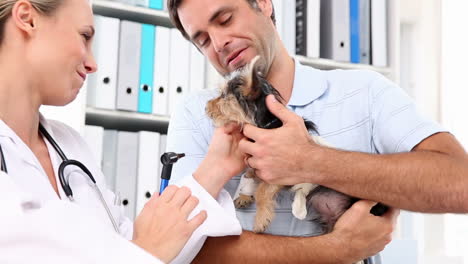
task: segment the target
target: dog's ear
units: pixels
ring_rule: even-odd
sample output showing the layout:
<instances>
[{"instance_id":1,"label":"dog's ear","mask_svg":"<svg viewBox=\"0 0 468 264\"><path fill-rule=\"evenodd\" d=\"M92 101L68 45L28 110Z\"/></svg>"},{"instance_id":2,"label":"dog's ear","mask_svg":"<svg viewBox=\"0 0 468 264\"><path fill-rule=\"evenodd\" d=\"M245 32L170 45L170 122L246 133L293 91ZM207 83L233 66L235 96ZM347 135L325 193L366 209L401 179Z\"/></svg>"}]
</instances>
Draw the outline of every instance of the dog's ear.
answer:
<instances>
[{"instance_id":1,"label":"dog's ear","mask_svg":"<svg viewBox=\"0 0 468 264\"><path fill-rule=\"evenodd\" d=\"M256 57L252 59L245 71L244 73L245 83L244 87L242 87L242 95L252 100L257 98L260 95L261 91L261 79L259 78L262 74L262 70L263 72L261 61L259 56L256 56Z\"/></svg>"}]
</instances>

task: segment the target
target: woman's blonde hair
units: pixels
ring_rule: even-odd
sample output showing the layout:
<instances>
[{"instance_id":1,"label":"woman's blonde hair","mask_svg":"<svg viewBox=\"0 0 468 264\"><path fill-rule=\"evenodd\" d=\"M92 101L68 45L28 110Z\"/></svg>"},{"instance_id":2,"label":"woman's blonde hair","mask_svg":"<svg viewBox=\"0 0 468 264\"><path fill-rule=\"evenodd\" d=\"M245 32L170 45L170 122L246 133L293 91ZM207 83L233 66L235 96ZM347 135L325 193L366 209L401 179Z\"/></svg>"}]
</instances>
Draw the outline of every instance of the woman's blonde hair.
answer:
<instances>
[{"instance_id":1,"label":"woman's blonde hair","mask_svg":"<svg viewBox=\"0 0 468 264\"><path fill-rule=\"evenodd\" d=\"M35 9L40 13L44 15L50 15L54 13L58 8L65 0L28 0ZM13 7L18 0L0 0L0 46L3 42L5 25L8 19L10 18Z\"/></svg>"}]
</instances>

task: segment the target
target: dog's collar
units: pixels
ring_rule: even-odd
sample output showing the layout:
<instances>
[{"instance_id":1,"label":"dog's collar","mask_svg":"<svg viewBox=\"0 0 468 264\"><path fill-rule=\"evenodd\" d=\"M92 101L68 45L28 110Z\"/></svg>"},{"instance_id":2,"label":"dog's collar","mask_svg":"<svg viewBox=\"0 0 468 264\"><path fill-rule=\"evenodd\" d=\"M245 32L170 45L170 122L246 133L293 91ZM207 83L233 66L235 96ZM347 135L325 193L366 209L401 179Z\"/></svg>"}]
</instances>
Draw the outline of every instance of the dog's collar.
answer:
<instances>
[{"instance_id":1,"label":"dog's collar","mask_svg":"<svg viewBox=\"0 0 468 264\"><path fill-rule=\"evenodd\" d=\"M294 83L292 93L288 105L293 106L304 106L309 104L321 96L327 91L328 87L327 81L323 72L312 67L300 64L298 58L294 58L295 62L295 70Z\"/></svg>"}]
</instances>

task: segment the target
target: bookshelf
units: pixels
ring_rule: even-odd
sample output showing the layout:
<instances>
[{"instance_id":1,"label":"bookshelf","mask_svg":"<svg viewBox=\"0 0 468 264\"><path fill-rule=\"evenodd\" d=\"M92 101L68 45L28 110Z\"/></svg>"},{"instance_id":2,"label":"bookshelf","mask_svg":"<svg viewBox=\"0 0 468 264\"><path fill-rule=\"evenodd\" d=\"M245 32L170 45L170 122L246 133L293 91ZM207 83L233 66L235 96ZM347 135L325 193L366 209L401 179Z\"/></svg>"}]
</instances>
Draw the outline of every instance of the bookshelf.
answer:
<instances>
[{"instance_id":1,"label":"bookshelf","mask_svg":"<svg viewBox=\"0 0 468 264\"><path fill-rule=\"evenodd\" d=\"M309 58L302 56L296 56L302 64L311 66L315 68L324 70L341 69L362 69L375 71L381 73L394 82L399 83L399 73L400 69L399 60L400 29L399 6L399 0L387 0L387 16L388 20L387 24L388 40L388 67L376 67L372 65L333 61L333 60L318 58ZM146 130L165 133L170 120L170 116L161 116L150 114L145 114L114 110L105 110L89 107L85 107L85 124L102 126L108 129L115 129L127 131L133 131ZM92 6L93 10L95 14L143 23L173 28L167 12L136 6L132 6L114 1L100 0L94 0Z\"/></svg>"},{"instance_id":2,"label":"bookshelf","mask_svg":"<svg viewBox=\"0 0 468 264\"><path fill-rule=\"evenodd\" d=\"M128 20L140 23L146 24L150 24L172 28L174 27L170 21L168 13L164 11L129 5L118 2L105 0L97 0L93 2L92 7L95 14L105 16L117 18L124 20Z\"/></svg>"},{"instance_id":3,"label":"bookshelf","mask_svg":"<svg viewBox=\"0 0 468 264\"><path fill-rule=\"evenodd\" d=\"M86 124L89 125L101 126L107 129L112 129L136 132L141 130L148 131L154 131L166 134L167 132L167 127L169 123L169 116L165 116L124 111L100 109L91 107L86 107Z\"/></svg>"}]
</instances>

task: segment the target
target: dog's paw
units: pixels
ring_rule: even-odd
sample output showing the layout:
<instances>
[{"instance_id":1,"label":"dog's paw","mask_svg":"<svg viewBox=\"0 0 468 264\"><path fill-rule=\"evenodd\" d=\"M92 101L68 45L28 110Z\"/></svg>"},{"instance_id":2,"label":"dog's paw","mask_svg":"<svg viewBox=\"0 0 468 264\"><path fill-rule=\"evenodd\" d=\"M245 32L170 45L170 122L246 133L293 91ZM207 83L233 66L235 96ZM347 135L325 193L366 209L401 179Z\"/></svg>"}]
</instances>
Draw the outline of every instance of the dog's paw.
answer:
<instances>
[{"instance_id":1,"label":"dog's paw","mask_svg":"<svg viewBox=\"0 0 468 264\"><path fill-rule=\"evenodd\" d=\"M264 219L259 219L257 218L255 222L255 223L253 231L256 233L263 233L269 225L271 221L271 219L263 218Z\"/></svg>"},{"instance_id":2,"label":"dog's paw","mask_svg":"<svg viewBox=\"0 0 468 264\"><path fill-rule=\"evenodd\" d=\"M293 203L292 206L292 212L295 217L300 220L304 220L306 218L307 214L307 209L305 205L305 203L301 203L300 201L296 199Z\"/></svg>"},{"instance_id":3,"label":"dog's paw","mask_svg":"<svg viewBox=\"0 0 468 264\"><path fill-rule=\"evenodd\" d=\"M254 202L254 196L249 195L239 194L239 196L238 198L234 200L234 204L237 209L248 207L250 205Z\"/></svg>"}]
</instances>

